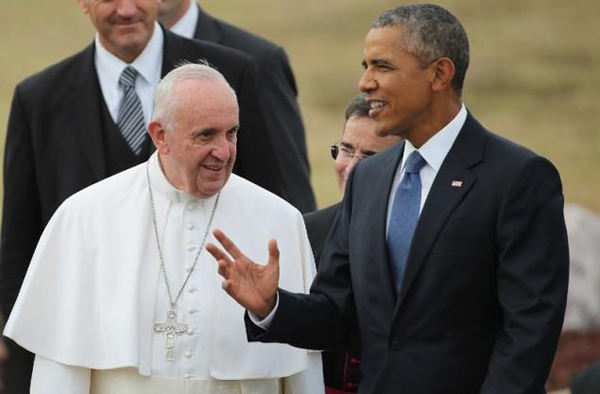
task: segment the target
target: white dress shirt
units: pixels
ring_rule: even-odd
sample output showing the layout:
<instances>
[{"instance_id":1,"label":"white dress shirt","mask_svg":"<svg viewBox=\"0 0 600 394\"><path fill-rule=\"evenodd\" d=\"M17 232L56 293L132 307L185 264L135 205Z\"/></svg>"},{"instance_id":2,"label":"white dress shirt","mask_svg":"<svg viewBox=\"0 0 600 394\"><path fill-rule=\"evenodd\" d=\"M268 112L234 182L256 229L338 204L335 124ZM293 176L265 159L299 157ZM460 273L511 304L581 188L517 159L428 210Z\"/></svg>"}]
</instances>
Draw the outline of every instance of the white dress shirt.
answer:
<instances>
[{"instance_id":1,"label":"white dress shirt","mask_svg":"<svg viewBox=\"0 0 600 394\"><path fill-rule=\"evenodd\" d=\"M188 9L181 19L174 24L169 30L181 36L188 38L193 38L196 30L197 20L198 22L199 11L195 1L190 1L190 5Z\"/></svg>"},{"instance_id":2,"label":"white dress shirt","mask_svg":"<svg viewBox=\"0 0 600 394\"><path fill-rule=\"evenodd\" d=\"M97 33L95 40L95 65L103 97L113 120L117 124L119 106L124 93L118 82L122 72L128 66L134 67L138 73L136 80L135 88L142 106L145 124L149 124L153 108L153 99L155 90L160 80L162 68L164 35L160 26L155 22L153 35L140 55L129 65L107 50L101 43Z\"/></svg>"},{"instance_id":3,"label":"white dress shirt","mask_svg":"<svg viewBox=\"0 0 600 394\"><path fill-rule=\"evenodd\" d=\"M456 116L452 120L425 143L418 150L422 157L426 162L419 172L421 183L421 197L419 215L422 210L432 185L442 164L458 135L465 122L467 115L467 110L463 104ZM404 152L401 162L396 171L390 194L388 201L386 227L386 238L389 227L389 223L396 190L404 176L406 168L406 162L410 154L417 149L407 140L405 140Z\"/></svg>"}]
</instances>

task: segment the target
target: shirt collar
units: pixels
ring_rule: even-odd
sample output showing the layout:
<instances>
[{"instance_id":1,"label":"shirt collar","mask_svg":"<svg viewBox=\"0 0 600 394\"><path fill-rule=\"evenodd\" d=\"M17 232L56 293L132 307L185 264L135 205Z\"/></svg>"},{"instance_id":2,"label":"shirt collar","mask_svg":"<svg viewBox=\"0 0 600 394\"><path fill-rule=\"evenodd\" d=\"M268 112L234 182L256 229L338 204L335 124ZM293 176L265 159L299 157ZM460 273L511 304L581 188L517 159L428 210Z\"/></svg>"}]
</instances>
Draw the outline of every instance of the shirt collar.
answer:
<instances>
[{"instance_id":1,"label":"shirt collar","mask_svg":"<svg viewBox=\"0 0 600 394\"><path fill-rule=\"evenodd\" d=\"M117 85L122 72L126 67L130 65L134 67L139 74L148 84L153 85L155 81L159 81L160 77L162 66L164 35L162 29L159 24L155 21L153 35L140 55L130 64L126 63L110 52L101 44L98 33L96 33L95 42L97 64L105 73L110 81L114 81L116 87Z\"/></svg>"},{"instance_id":2,"label":"shirt collar","mask_svg":"<svg viewBox=\"0 0 600 394\"><path fill-rule=\"evenodd\" d=\"M171 31L181 36L188 38L193 38L195 33L196 27L198 21L199 11L195 1L190 1L190 5L188 9L184 15L170 28Z\"/></svg>"},{"instance_id":3,"label":"shirt collar","mask_svg":"<svg viewBox=\"0 0 600 394\"><path fill-rule=\"evenodd\" d=\"M158 151L155 151L149 159L148 162L148 168L152 189L172 202L187 203L194 202L198 202L202 203L207 202L212 202L216 197L216 195L210 197L206 199L199 199L185 192L174 187L165 175L160 162Z\"/></svg>"},{"instance_id":4,"label":"shirt collar","mask_svg":"<svg viewBox=\"0 0 600 394\"><path fill-rule=\"evenodd\" d=\"M467 116L467 110L463 103L461 108L455 117L445 126L418 149L419 152L428 165L432 167L437 173L464 124ZM418 150L406 139L404 150L402 167L406 164L406 160L413 151Z\"/></svg>"}]
</instances>

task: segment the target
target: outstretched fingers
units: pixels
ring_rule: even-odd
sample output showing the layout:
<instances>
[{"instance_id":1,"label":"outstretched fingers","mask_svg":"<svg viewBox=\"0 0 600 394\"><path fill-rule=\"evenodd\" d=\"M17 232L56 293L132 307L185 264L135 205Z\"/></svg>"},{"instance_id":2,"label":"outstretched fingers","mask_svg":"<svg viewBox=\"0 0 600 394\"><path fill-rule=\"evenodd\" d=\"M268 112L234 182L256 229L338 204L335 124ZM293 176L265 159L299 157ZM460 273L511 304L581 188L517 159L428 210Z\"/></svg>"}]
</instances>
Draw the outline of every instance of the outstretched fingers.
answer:
<instances>
[{"instance_id":1,"label":"outstretched fingers","mask_svg":"<svg viewBox=\"0 0 600 394\"><path fill-rule=\"evenodd\" d=\"M225 249L234 259L239 259L237 258L244 256L241 252L233 242L220 230L218 229L213 231L214 236Z\"/></svg>"},{"instance_id":2,"label":"outstretched fingers","mask_svg":"<svg viewBox=\"0 0 600 394\"><path fill-rule=\"evenodd\" d=\"M229 278L230 274L230 269L231 264L233 264L229 256L216 246L212 243L208 243L205 248L210 254L214 257L218 264L218 273L225 278Z\"/></svg>"},{"instance_id":3,"label":"outstretched fingers","mask_svg":"<svg viewBox=\"0 0 600 394\"><path fill-rule=\"evenodd\" d=\"M269 242L268 247L269 254L268 265L274 264L278 265L280 253L277 245L277 241L275 239L271 239Z\"/></svg>"}]
</instances>

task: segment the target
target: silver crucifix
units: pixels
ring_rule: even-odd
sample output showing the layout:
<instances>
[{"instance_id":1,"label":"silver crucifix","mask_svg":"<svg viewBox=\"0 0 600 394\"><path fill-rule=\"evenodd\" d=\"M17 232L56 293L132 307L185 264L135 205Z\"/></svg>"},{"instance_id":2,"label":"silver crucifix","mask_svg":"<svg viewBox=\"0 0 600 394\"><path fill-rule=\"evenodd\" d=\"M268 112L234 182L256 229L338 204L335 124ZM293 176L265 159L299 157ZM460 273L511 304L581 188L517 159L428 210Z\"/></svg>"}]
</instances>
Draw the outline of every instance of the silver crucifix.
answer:
<instances>
[{"instance_id":1,"label":"silver crucifix","mask_svg":"<svg viewBox=\"0 0 600 394\"><path fill-rule=\"evenodd\" d=\"M174 361L174 353L175 339L176 335L180 335L186 333L188 330L188 325L184 323L177 323L176 319L177 315L176 309L172 308L168 310L166 323L161 323L155 324L154 329L156 333L166 333L166 361Z\"/></svg>"}]
</instances>

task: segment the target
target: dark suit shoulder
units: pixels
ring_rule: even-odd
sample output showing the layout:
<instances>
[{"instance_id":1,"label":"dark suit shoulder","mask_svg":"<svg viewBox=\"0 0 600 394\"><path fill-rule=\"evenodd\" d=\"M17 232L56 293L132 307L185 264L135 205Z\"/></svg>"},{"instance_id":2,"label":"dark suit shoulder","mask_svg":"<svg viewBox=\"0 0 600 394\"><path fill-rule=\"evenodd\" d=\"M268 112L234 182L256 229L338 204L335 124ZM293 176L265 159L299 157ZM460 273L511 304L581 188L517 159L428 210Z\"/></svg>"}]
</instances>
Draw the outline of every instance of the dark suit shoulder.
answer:
<instances>
[{"instance_id":1,"label":"dark suit shoulder","mask_svg":"<svg viewBox=\"0 0 600 394\"><path fill-rule=\"evenodd\" d=\"M317 225L328 222L328 218L329 219L333 220L333 218L339 209L341 203L339 202L330 206L316 211L307 213L303 215L304 220L307 227L313 225L313 224Z\"/></svg>"},{"instance_id":2,"label":"dark suit shoulder","mask_svg":"<svg viewBox=\"0 0 600 394\"><path fill-rule=\"evenodd\" d=\"M232 69L237 63L237 66L251 64L253 63L251 57L239 50L203 40L185 38L164 29L165 35L165 52L174 53L176 57L181 60L178 61L195 59L196 60L205 59L213 66L225 65L229 62L236 62L230 65Z\"/></svg>"},{"instance_id":3,"label":"dark suit shoulder","mask_svg":"<svg viewBox=\"0 0 600 394\"><path fill-rule=\"evenodd\" d=\"M68 92L74 78L74 74L80 71L82 64L93 60L93 46L91 45L83 50L56 63L47 67L46 68L27 77L16 86L23 99L43 100L46 103L55 101Z\"/></svg>"},{"instance_id":4,"label":"dark suit shoulder","mask_svg":"<svg viewBox=\"0 0 600 394\"><path fill-rule=\"evenodd\" d=\"M303 216L309 239L317 265L326 240L338 211L342 203L336 203L336 204L314 212L304 214Z\"/></svg>"},{"instance_id":5,"label":"dark suit shoulder","mask_svg":"<svg viewBox=\"0 0 600 394\"><path fill-rule=\"evenodd\" d=\"M260 65L264 64L268 59L274 56L279 56L287 60L284 50L278 45L264 38L214 17L204 13L203 18L209 18L218 31L220 38L220 43L228 47L243 51L249 55ZM195 38L204 39L201 34L197 34Z\"/></svg>"},{"instance_id":6,"label":"dark suit shoulder","mask_svg":"<svg viewBox=\"0 0 600 394\"><path fill-rule=\"evenodd\" d=\"M526 166L533 162L545 162L549 163L549 161L532 150L506 138L484 128L473 119L474 123L468 119L464 127L466 137L470 137L475 140L482 137L482 157L485 163L486 170L490 176L496 175L498 180L505 178L507 181L520 172ZM470 148L469 144L461 141L460 146L465 156L464 150Z\"/></svg>"}]
</instances>

